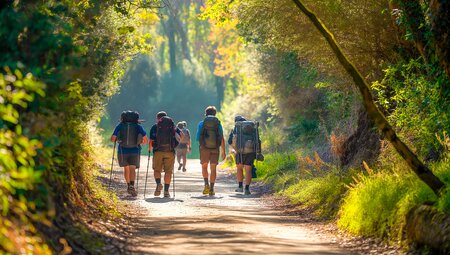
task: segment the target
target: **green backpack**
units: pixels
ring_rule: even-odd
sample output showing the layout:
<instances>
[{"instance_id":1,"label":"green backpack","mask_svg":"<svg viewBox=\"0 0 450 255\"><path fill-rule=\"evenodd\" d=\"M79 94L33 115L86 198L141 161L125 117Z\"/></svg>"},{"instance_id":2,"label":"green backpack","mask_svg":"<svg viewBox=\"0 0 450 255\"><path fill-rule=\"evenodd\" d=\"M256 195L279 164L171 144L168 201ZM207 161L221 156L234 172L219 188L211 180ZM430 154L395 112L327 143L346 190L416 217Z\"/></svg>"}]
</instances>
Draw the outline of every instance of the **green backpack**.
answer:
<instances>
[{"instance_id":1,"label":"green backpack","mask_svg":"<svg viewBox=\"0 0 450 255\"><path fill-rule=\"evenodd\" d=\"M214 116L210 115L207 115L203 122L203 127L200 133L200 137L199 141L201 149L202 148L213 149L217 149L220 147L222 139L222 134L220 134L219 129L220 122L218 118Z\"/></svg>"}]
</instances>

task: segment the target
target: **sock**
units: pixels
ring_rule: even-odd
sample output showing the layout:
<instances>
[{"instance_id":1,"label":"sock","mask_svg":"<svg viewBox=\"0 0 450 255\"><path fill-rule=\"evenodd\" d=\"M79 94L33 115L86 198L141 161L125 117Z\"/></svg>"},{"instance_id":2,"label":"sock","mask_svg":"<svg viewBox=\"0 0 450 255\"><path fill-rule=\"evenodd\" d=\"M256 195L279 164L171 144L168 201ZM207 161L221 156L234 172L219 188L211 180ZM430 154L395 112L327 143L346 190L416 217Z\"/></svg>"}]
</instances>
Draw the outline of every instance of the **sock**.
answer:
<instances>
[{"instance_id":1,"label":"sock","mask_svg":"<svg viewBox=\"0 0 450 255\"><path fill-rule=\"evenodd\" d=\"M157 185L161 184L161 178L156 178L155 180Z\"/></svg>"},{"instance_id":2,"label":"sock","mask_svg":"<svg viewBox=\"0 0 450 255\"><path fill-rule=\"evenodd\" d=\"M248 190L249 190L249 186L251 185L245 185L245 189Z\"/></svg>"},{"instance_id":3,"label":"sock","mask_svg":"<svg viewBox=\"0 0 450 255\"><path fill-rule=\"evenodd\" d=\"M242 188L243 186L243 182L239 182L239 188Z\"/></svg>"},{"instance_id":4,"label":"sock","mask_svg":"<svg viewBox=\"0 0 450 255\"><path fill-rule=\"evenodd\" d=\"M168 191L170 186L170 184L164 184L164 191Z\"/></svg>"},{"instance_id":5,"label":"sock","mask_svg":"<svg viewBox=\"0 0 450 255\"><path fill-rule=\"evenodd\" d=\"M130 187L130 183L127 183L127 187L129 188Z\"/></svg>"},{"instance_id":6,"label":"sock","mask_svg":"<svg viewBox=\"0 0 450 255\"><path fill-rule=\"evenodd\" d=\"M129 186L134 186L134 181L130 181Z\"/></svg>"},{"instance_id":7,"label":"sock","mask_svg":"<svg viewBox=\"0 0 450 255\"><path fill-rule=\"evenodd\" d=\"M205 185L209 185L209 183L208 178L204 178L204 181Z\"/></svg>"},{"instance_id":8,"label":"sock","mask_svg":"<svg viewBox=\"0 0 450 255\"><path fill-rule=\"evenodd\" d=\"M216 183L210 183L210 190L213 191L214 191L214 184Z\"/></svg>"}]
</instances>

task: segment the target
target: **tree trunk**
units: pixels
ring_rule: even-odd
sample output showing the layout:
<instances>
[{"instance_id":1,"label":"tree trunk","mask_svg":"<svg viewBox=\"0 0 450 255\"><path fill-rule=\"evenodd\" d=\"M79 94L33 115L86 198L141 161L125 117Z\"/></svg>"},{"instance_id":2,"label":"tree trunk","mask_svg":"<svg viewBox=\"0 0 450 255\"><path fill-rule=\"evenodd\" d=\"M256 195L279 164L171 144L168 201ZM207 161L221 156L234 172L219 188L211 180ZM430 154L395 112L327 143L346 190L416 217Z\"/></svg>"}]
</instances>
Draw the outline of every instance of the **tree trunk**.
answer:
<instances>
[{"instance_id":1,"label":"tree trunk","mask_svg":"<svg viewBox=\"0 0 450 255\"><path fill-rule=\"evenodd\" d=\"M404 142L399 139L396 133L383 115L376 106L369 88L368 84L356 68L344 54L338 45L333 35L319 19L316 15L307 8L305 6L300 0L292 0L296 5L309 19L324 37L341 64L347 72L352 78L355 84L358 88L363 98L363 104L370 117L381 132L390 142L418 177L430 187L437 196L440 196L441 191L445 188L445 184L428 169L418 158Z\"/></svg>"},{"instance_id":2,"label":"tree trunk","mask_svg":"<svg viewBox=\"0 0 450 255\"><path fill-rule=\"evenodd\" d=\"M405 231L407 240L420 244L430 246L436 253L445 254L450 254L450 219L448 215L437 210L431 206L423 205L419 205L410 210L406 217L406 224Z\"/></svg>"},{"instance_id":3,"label":"tree trunk","mask_svg":"<svg viewBox=\"0 0 450 255\"><path fill-rule=\"evenodd\" d=\"M430 0L431 20L431 30L432 36L434 40L436 50L436 54L438 58L440 63L448 77L450 78L450 63L449 65L450 57L450 2L445 0Z\"/></svg>"},{"instance_id":4,"label":"tree trunk","mask_svg":"<svg viewBox=\"0 0 450 255\"><path fill-rule=\"evenodd\" d=\"M175 30L174 23L172 18L169 14L167 23L162 19L161 18L161 22L164 32L168 39L169 54L169 58L170 70L171 74L175 74L177 70L176 51Z\"/></svg>"},{"instance_id":5,"label":"tree trunk","mask_svg":"<svg viewBox=\"0 0 450 255\"><path fill-rule=\"evenodd\" d=\"M216 76L215 77L215 82L217 94L217 103L218 109L220 112L221 105L224 99L224 95L225 81L224 77Z\"/></svg>"},{"instance_id":6,"label":"tree trunk","mask_svg":"<svg viewBox=\"0 0 450 255\"><path fill-rule=\"evenodd\" d=\"M173 22L174 29L175 29L181 41L181 45L182 51L184 58L191 62L191 58L190 51L188 45L188 41L187 32L184 28L184 26L180 19L179 15L179 11L183 7L178 4L178 2L175 2L175 6L173 7L169 5L168 8L170 18Z\"/></svg>"}]
</instances>

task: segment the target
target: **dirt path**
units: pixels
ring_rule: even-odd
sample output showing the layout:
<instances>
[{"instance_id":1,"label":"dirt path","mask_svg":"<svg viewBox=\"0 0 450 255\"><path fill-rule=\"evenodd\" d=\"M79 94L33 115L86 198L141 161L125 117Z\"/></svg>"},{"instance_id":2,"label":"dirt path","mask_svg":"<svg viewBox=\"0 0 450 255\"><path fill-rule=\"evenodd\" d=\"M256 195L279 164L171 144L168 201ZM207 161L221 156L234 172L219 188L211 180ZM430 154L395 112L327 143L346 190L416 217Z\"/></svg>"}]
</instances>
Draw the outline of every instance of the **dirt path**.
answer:
<instances>
[{"instance_id":1,"label":"dirt path","mask_svg":"<svg viewBox=\"0 0 450 255\"><path fill-rule=\"evenodd\" d=\"M269 254L352 254L353 252L340 249L328 239L318 235L300 222L297 216L280 216L279 212L264 204L257 193L247 196L235 193L236 183L220 171L216 186L216 195L212 197L202 195L203 181L198 160L189 160L187 172L175 171L176 197L171 199L154 197L153 193L155 186L150 165L147 190L145 201L143 195L147 157L142 157L142 167L140 173L139 194L137 199L129 198L123 191L125 187L121 184L119 196L122 200L127 200L131 213L132 220L131 233L128 249L130 254L241 254L246 253ZM118 171L115 176L115 180L122 181ZM171 186L171 196L173 191Z\"/></svg>"}]
</instances>

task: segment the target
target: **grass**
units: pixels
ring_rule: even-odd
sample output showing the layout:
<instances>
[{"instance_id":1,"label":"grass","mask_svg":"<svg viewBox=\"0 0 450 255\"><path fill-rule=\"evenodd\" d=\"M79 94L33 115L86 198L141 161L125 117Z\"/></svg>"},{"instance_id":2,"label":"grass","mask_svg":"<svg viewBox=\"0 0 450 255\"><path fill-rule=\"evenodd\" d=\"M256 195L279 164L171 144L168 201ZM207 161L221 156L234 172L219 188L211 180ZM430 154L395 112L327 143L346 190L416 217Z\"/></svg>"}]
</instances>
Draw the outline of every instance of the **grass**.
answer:
<instances>
[{"instance_id":1,"label":"grass","mask_svg":"<svg viewBox=\"0 0 450 255\"><path fill-rule=\"evenodd\" d=\"M279 194L288 198L292 204L312 209L317 216L329 219L337 219L339 227L357 235L372 236L380 237L390 241L398 241L403 239L402 231L404 227L407 213L415 206L425 203L433 203L440 211L450 214L450 153L442 160L429 166L432 170L447 186L442 196L438 199L430 188L421 181L415 174L411 172L398 155L389 155L389 160L381 160L375 171L366 166L366 170L358 169L350 169L343 172L334 166L317 164L320 160L314 160L308 157L299 157L297 153L292 152L287 154L275 153L266 155L265 161L256 163L258 176L257 180L272 184L273 190Z\"/></svg>"},{"instance_id":2,"label":"grass","mask_svg":"<svg viewBox=\"0 0 450 255\"><path fill-rule=\"evenodd\" d=\"M338 221L338 225L352 233L360 235L366 235L382 237L391 240L400 240L402 235L401 230L405 224L405 219L406 215L414 206L425 203L434 203L440 211L450 214L450 193L448 188L439 199L435 195L429 187L427 186L405 167L397 163L391 166L387 169L382 169L378 172L367 175L359 175L355 180L354 184L350 187L348 192L339 211L340 217ZM430 166L434 173L450 187L450 175L448 159Z\"/></svg>"}]
</instances>

